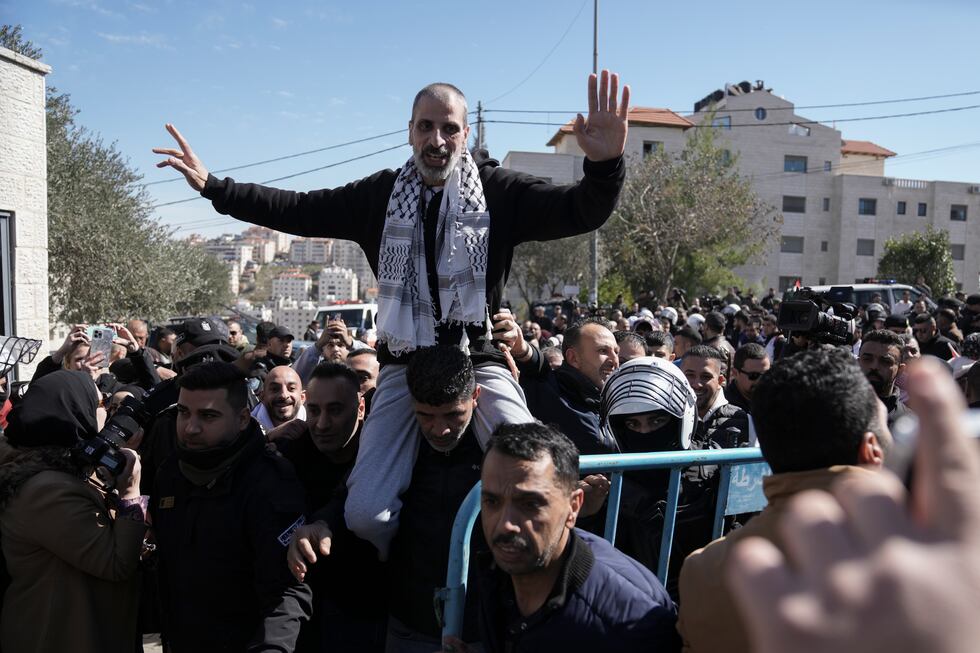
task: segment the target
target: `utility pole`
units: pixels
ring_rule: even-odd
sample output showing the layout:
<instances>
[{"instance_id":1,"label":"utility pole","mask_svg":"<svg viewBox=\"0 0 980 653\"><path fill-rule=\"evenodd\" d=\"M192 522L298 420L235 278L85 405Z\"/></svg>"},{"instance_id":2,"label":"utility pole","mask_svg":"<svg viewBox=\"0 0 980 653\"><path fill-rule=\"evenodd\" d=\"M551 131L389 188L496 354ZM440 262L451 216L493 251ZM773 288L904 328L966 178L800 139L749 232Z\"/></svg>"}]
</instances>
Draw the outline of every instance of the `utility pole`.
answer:
<instances>
[{"instance_id":1,"label":"utility pole","mask_svg":"<svg viewBox=\"0 0 980 653\"><path fill-rule=\"evenodd\" d=\"M594 230L590 246L591 280L591 286L589 296L589 300L590 304L598 305L598 255L599 237L598 230ZM593 45L593 74L598 75L598 0L594 0L594 22Z\"/></svg>"},{"instance_id":2,"label":"utility pole","mask_svg":"<svg viewBox=\"0 0 980 653\"><path fill-rule=\"evenodd\" d=\"M478 101L477 110L477 140L476 149L485 149L485 138L483 116L482 101Z\"/></svg>"}]
</instances>

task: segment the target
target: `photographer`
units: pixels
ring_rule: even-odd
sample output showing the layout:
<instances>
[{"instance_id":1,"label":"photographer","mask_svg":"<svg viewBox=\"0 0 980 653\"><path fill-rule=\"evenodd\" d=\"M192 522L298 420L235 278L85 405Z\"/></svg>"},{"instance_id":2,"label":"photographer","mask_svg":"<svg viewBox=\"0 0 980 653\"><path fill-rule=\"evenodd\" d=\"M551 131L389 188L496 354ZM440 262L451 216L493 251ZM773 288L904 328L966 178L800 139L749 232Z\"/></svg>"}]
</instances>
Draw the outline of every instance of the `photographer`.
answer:
<instances>
[{"instance_id":1,"label":"photographer","mask_svg":"<svg viewBox=\"0 0 980 653\"><path fill-rule=\"evenodd\" d=\"M127 464L117 479L118 493L105 493L86 480L93 471L74 461L69 452L79 440L93 437L99 429L96 413L99 397L91 378L83 372L62 370L51 373L32 383L23 400L11 414L5 441L0 442L0 523L3 553L12 582L5 593L0 635L3 650L9 653L24 651L132 651L137 642L138 566L145 528L146 497L139 496L140 462L133 451L122 449Z\"/></svg>"}]
</instances>

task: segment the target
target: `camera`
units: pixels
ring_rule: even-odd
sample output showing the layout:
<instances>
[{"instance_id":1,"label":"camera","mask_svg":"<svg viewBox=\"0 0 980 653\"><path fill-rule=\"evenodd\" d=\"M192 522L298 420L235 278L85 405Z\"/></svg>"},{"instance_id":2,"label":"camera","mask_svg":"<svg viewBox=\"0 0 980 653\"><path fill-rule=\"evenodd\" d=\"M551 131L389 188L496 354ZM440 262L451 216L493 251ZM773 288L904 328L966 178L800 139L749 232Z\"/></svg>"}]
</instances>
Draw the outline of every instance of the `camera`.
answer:
<instances>
[{"instance_id":1,"label":"camera","mask_svg":"<svg viewBox=\"0 0 980 653\"><path fill-rule=\"evenodd\" d=\"M102 430L91 438L80 440L72 451L72 457L79 465L95 467L97 476L103 489L108 492L114 488L116 479L126 466L126 458L120 451L138 430L147 424L152 416L145 406L146 398L150 397L152 391L142 400L129 396L121 403L115 413L106 423Z\"/></svg>"},{"instance_id":2,"label":"camera","mask_svg":"<svg viewBox=\"0 0 980 653\"><path fill-rule=\"evenodd\" d=\"M808 287L798 290L781 303L778 316L778 327L784 331L790 331L798 335L806 335L812 340L823 344L840 345L851 345L854 340L856 307L852 304L834 301L834 291L816 292Z\"/></svg>"}]
</instances>

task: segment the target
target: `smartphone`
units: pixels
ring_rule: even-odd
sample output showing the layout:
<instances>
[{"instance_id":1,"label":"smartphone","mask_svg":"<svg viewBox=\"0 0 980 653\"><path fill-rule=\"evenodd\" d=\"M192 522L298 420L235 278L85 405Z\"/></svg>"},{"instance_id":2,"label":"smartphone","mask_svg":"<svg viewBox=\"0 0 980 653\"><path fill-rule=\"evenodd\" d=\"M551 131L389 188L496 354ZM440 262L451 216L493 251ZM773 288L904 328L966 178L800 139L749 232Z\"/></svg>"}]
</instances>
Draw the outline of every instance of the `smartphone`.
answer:
<instances>
[{"instance_id":1,"label":"smartphone","mask_svg":"<svg viewBox=\"0 0 980 653\"><path fill-rule=\"evenodd\" d=\"M104 356L102 360L99 364L99 367L108 367L113 341L116 336L114 329L106 327L89 327L88 334L90 341L90 356L94 355L98 352L102 352Z\"/></svg>"}]
</instances>

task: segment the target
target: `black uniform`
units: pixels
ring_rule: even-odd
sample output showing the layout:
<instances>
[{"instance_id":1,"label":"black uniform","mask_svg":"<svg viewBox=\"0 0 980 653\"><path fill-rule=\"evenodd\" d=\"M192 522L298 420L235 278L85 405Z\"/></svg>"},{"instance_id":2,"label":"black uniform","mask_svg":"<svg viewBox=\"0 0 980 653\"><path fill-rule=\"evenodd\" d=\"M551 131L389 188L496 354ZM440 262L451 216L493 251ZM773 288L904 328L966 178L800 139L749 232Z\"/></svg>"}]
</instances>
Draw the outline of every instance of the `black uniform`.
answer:
<instances>
[{"instance_id":1,"label":"black uniform","mask_svg":"<svg viewBox=\"0 0 980 653\"><path fill-rule=\"evenodd\" d=\"M301 623L311 615L311 593L308 586L295 580L287 569L286 552L291 531L301 523L305 508L303 491L290 464L267 446L258 425L253 420L234 451L236 457L227 471L207 485L197 487L184 476L176 456L170 457L158 470L150 506L159 548L164 635L174 652L195 651L293 650Z\"/></svg>"}]
</instances>

